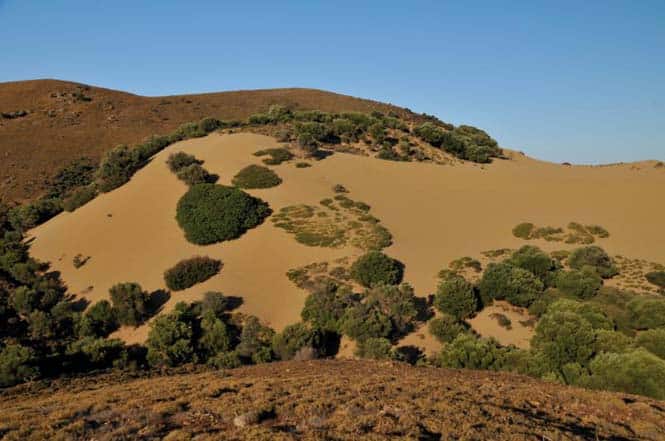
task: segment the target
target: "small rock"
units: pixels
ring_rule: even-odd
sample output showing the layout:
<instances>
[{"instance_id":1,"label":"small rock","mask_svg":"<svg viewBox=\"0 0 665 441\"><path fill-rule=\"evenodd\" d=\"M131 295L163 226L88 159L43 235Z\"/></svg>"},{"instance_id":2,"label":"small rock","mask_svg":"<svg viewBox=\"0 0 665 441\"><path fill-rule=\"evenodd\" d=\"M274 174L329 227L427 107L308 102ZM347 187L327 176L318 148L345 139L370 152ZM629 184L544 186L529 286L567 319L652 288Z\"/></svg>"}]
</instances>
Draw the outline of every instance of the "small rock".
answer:
<instances>
[{"instance_id":1,"label":"small rock","mask_svg":"<svg viewBox=\"0 0 665 441\"><path fill-rule=\"evenodd\" d=\"M243 428L251 425L258 424L259 420L259 412L251 411L235 417L233 421L234 425L239 428Z\"/></svg>"}]
</instances>

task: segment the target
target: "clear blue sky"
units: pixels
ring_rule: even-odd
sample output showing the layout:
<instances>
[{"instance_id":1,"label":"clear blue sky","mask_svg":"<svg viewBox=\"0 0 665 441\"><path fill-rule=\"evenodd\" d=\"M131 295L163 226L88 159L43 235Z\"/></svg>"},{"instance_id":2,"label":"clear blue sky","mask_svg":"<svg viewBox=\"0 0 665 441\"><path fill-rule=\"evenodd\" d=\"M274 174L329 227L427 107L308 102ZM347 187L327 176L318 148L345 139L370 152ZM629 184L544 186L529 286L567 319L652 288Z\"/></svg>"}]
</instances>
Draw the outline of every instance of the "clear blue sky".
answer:
<instances>
[{"instance_id":1,"label":"clear blue sky","mask_svg":"<svg viewBox=\"0 0 665 441\"><path fill-rule=\"evenodd\" d=\"M0 81L48 77L76 81L148 95L299 86L317 88L389 102L436 115L455 124L468 123L485 129L504 146L524 151L533 156L554 161L607 162L665 158L665 0L613 1L490 1L482 2L410 1L303 1L279 2L167 1L0 0Z\"/></svg>"}]
</instances>

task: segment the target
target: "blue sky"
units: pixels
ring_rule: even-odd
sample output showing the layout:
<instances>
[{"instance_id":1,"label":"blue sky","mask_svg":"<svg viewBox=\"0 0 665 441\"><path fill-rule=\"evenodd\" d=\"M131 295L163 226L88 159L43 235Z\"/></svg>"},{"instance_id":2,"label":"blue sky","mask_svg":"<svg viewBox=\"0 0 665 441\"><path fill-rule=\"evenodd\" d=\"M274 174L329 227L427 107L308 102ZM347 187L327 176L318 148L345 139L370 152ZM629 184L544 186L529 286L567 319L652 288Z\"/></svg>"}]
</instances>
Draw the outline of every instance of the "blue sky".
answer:
<instances>
[{"instance_id":1,"label":"blue sky","mask_svg":"<svg viewBox=\"0 0 665 441\"><path fill-rule=\"evenodd\" d=\"M419 112L428 112L454 124L468 123L485 129L505 147L517 149L542 159L586 163L665 158L665 1L496 1L478 2L416 1L290 2L158 1L0 0L0 81L40 78L65 79L148 95L299 86L324 89L398 104Z\"/></svg>"}]
</instances>

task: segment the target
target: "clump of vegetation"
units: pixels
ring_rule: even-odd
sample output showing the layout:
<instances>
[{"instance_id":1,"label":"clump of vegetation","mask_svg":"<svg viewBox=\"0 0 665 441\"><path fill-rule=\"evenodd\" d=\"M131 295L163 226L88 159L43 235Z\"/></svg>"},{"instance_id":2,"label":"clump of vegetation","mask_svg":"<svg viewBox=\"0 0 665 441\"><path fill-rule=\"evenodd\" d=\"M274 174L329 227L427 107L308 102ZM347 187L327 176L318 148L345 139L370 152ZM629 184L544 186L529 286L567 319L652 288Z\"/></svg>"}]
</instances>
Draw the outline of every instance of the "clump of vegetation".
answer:
<instances>
[{"instance_id":1,"label":"clump of vegetation","mask_svg":"<svg viewBox=\"0 0 665 441\"><path fill-rule=\"evenodd\" d=\"M445 345L438 357L434 360L435 364L443 367L459 369L462 368L475 369L498 370L503 369L506 364L507 355L509 349L501 347L495 340L491 339L478 338L467 333L461 333L451 342Z\"/></svg>"},{"instance_id":2,"label":"clump of vegetation","mask_svg":"<svg viewBox=\"0 0 665 441\"><path fill-rule=\"evenodd\" d=\"M201 165L204 161L199 160L194 156L181 151L180 152L172 153L169 156L166 162L171 172L176 173L182 169L191 165Z\"/></svg>"},{"instance_id":3,"label":"clump of vegetation","mask_svg":"<svg viewBox=\"0 0 665 441\"><path fill-rule=\"evenodd\" d=\"M219 176L211 174L204 168L198 164L192 164L181 168L176 174L178 178L190 187L194 185L206 183L215 183Z\"/></svg>"},{"instance_id":4,"label":"clump of vegetation","mask_svg":"<svg viewBox=\"0 0 665 441\"><path fill-rule=\"evenodd\" d=\"M582 299L588 299L594 296L598 291L602 285L602 278L598 274L593 267L585 266L580 270L562 271L558 273L555 284L558 289L565 294Z\"/></svg>"},{"instance_id":5,"label":"clump of vegetation","mask_svg":"<svg viewBox=\"0 0 665 441\"><path fill-rule=\"evenodd\" d=\"M649 396L660 400L665 399L665 361L643 349L637 349L631 352L621 353L601 353L589 363L590 376L585 383L592 388L639 394Z\"/></svg>"},{"instance_id":6,"label":"clump of vegetation","mask_svg":"<svg viewBox=\"0 0 665 441\"><path fill-rule=\"evenodd\" d=\"M468 256L466 256L461 258L454 260L449 264L449 268L453 271L457 272L466 269L470 269L477 273L482 271L482 267L481 262Z\"/></svg>"},{"instance_id":7,"label":"clump of vegetation","mask_svg":"<svg viewBox=\"0 0 665 441\"><path fill-rule=\"evenodd\" d=\"M397 285L402 281L404 266L401 262L386 255L378 251L370 251L370 252L358 258L353 264L351 268L351 274L354 280L366 287L372 287L380 284L391 285Z\"/></svg>"},{"instance_id":8,"label":"clump of vegetation","mask_svg":"<svg viewBox=\"0 0 665 441\"><path fill-rule=\"evenodd\" d=\"M98 193L96 188L94 184L76 189L67 198L63 200L62 204L64 211L72 212L84 205L96 197Z\"/></svg>"},{"instance_id":9,"label":"clump of vegetation","mask_svg":"<svg viewBox=\"0 0 665 441\"><path fill-rule=\"evenodd\" d=\"M150 311L149 305L150 303L150 297L148 293L144 291L138 283L121 283L113 286L109 291L113 307L116 312L118 321L121 325L138 326L149 317Z\"/></svg>"},{"instance_id":10,"label":"clump of vegetation","mask_svg":"<svg viewBox=\"0 0 665 441\"><path fill-rule=\"evenodd\" d=\"M522 268L516 267L508 263L490 263L482 276L479 286L479 291L483 304L489 304L493 299L506 300L513 305L527 307L539 297L543 292L544 286L541 280L536 277L533 273Z\"/></svg>"},{"instance_id":11,"label":"clump of vegetation","mask_svg":"<svg viewBox=\"0 0 665 441\"><path fill-rule=\"evenodd\" d=\"M544 282L548 279L548 275L555 269L555 264L551 257L537 247L525 245L513 253L509 259L506 262L516 267L521 268L530 272Z\"/></svg>"},{"instance_id":12,"label":"clump of vegetation","mask_svg":"<svg viewBox=\"0 0 665 441\"><path fill-rule=\"evenodd\" d=\"M512 322L506 315L499 313L493 313L489 316L495 319L496 319L499 325L500 326L509 330L512 329Z\"/></svg>"},{"instance_id":13,"label":"clump of vegetation","mask_svg":"<svg viewBox=\"0 0 665 441\"><path fill-rule=\"evenodd\" d=\"M360 358L379 360L392 358L393 354L392 343L386 338L369 338L358 342L356 346L355 355Z\"/></svg>"},{"instance_id":14,"label":"clump of vegetation","mask_svg":"<svg viewBox=\"0 0 665 441\"><path fill-rule=\"evenodd\" d=\"M443 313L440 317L431 319L428 324L429 331L440 343L450 343L459 335L467 331L467 327L464 323L459 321L451 315Z\"/></svg>"},{"instance_id":15,"label":"clump of vegetation","mask_svg":"<svg viewBox=\"0 0 665 441\"><path fill-rule=\"evenodd\" d=\"M479 300L474 287L461 276L456 275L445 279L440 283L433 301L435 307L442 313L448 314L458 320L462 320L471 317L479 309Z\"/></svg>"},{"instance_id":16,"label":"clump of vegetation","mask_svg":"<svg viewBox=\"0 0 665 441\"><path fill-rule=\"evenodd\" d=\"M175 291L183 290L209 279L219 272L223 262L207 257L198 256L182 260L173 267L164 272L164 277L165 283L170 290Z\"/></svg>"},{"instance_id":17,"label":"clump of vegetation","mask_svg":"<svg viewBox=\"0 0 665 441\"><path fill-rule=\"evenodd\" d=\"M311 164L307 162L297 162L295 165L296 168L307 168L311 167Z\"/></svg>"},{"instance_id":18,"label":"clump of vegetation","mask_svg":"<svg viewBox=\"0 0 665 441\"><path fill-rule=\"evenodd\" d=\"M15 230L22 232L35 227L63 211L62 200L58 198L52 198L48 199L40 199L34 202L12 208L7 214L8 221Z\"/></svg>"},{"instance_id":19,"label":"clump of vegetation","mask_svg":"<svg viewBox=\"0 0 665 441\"><path fill-rule=\"evenodd\" d=\"M85 257L81 254L78 254L73 257L72 262L73 266L77 269L81 268L84 264L85 265L90 258L89 256Z\"/></svg>"},{"instance_id":20,"label":"clump of vegetation","mask_svg":"<svg viewBox=\"0 0 665 441\"><path fill-rule=\"evenodd\" d=\"M485 132L472 126L462 125L451 130L446 127L430 122L426 122L414 128L413 133L424 141L435 147L439 148L459 158L480 163L488 163L492 161L492 158L501 157L503 153L496 141Z\"/></svg>"},{"instance_id":21,"label":"clump of vegetation","mask_svg":"<svg viewBox=\"0 0 665 441\"><path fill-rule=\"evenodd\" d=\"M303 321L311 324L314 328L327 332L332 332L341 334L341 324L346 310L358 303L358 298L353 294L349 288L331 283L326 283L319 286L310 293L306 299L301 315Z\"/></svg>"},{"instance_id":22,"label":"clump of vegetation","mask_svg":"<svg viewBox=\"0 0 665 441\"><path fill-rule=\"evenodd\" d=\"M183 230L188 241L199 245L203 245L238 238L246 231L259 225L272 212L266 203L236 188L212 184L198 184L191 187L187 193L178 202L176 219Z\"/></svg>"},{"instance_id":23,"label":"clump of vegetation","mask_svg":"<svg viewBox=\"0 0 665 441\"><path fill-rule=\"evenodd\" d=\"M249 165L238 172L233 178L232 183L236 187L248 189L258 189L275 187L282 182L281 178L273 171L269 168L257 165Z\"/></svg>"},{"instance_id":24,"label":"clump of vegetation","mask_svg":"<svg viewBox=\"0 0 665 441\"><path fill-rule=\"evenodd\" d=\"M86 187L93 183L97 166L93 164L89 158L84 157L73 161L58 171L53 178L49 180L48 187L48 196L52 198L65 198L73 192L83 187Z\"/></svg>"},{"instance_id":25,"label":"clump of vegetation","mask_svg":"<svg viewBox=\"0 0 665 441\"><path fill-rule=\"evenodd\" d=\"M78 334L85 337L105 337L117 329L120 323L117 316L118 310L111 305L107 300L101 300L87 309L83 315L78 325Z\"/></svg>"},{"instance_id":26,"label":"clump of vegetation","mask_svg":"<svg viewBox=\"0 0 665 441\"><path fill-rule=\"evenodd\" d=\"M290 160L294 158L294 156L288 149L284 148L270 148L260 150L254 153L254 155L260 157L265 156L269 156L269 158L263 159L263 163L267 165L278 165L282 163Z\"/></svg>"},{"instance_id":27,"label":"clump of vegetation","mask_svg":"<svg viewBox=\"0 0 665 441\"><path fill-rule=\"evenodd\" d=\"M650 283L657 286L661 289L665 290L665 271L655 271L645 274L646 280Z\"/></svg>"},{"instance_id":28,"label":"clump of vegetation","mask_svg":"<svg viewBox=\"0 0 665 441\"><path fill-rule=\"evenodd\" d=\"M609 233L606 229L599 225L585 225L575 222L570 222L567 226L567 233L563 228L557 227L536 227L533 223L525 222L515 226L512 231L514 236L525 240L542 239L555 242L565 242L571 244L589 244L594 243L596 238L605 238L609 237Z\"/></svg>"},{"instance_id":29,"label":"clump of vegetation","mask_svg":"<svg viewBox=\"0 0 665 441\"><path fill-rule=\"evenodd\" d=\"M612 277L618 273L617 269L609 255L601 248L597 246L590 246L579 248L573 251L568 258L568 265L572 268L579 270L586 266L593 268L601 277L606 278Z\"/></svg>"}]
</instances>

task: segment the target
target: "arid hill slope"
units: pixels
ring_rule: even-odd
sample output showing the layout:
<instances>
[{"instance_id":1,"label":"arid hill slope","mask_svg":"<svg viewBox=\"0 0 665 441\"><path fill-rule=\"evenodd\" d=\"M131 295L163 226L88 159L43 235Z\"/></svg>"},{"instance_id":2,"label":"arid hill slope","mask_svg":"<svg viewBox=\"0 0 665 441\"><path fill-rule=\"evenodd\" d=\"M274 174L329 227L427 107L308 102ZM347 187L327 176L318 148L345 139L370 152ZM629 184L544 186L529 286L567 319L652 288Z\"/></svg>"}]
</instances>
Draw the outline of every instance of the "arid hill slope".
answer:
<instances>
[{"instance_id":1,"label":"arid hill slope","mask_svg":"<svg viewBox=\"0 0 665 441\"><path fill-rule=\"evenodd\" d=\"M227 371L213 371L133 379L107 375L87 377L72 381L60 381L48 386L27 386L5 391L0 397L0 434L6 440L58 439L273 440L348 440L371 439L442 440L665 440L665 406L663 402L624 394L590 391L541 382L530 378L501 373L420 368L397 363L362 361L312 361L267 364ZM258 423L236 428L235 417L253 412L262 414Z\"/></svg>"},{"instance_id":2,"label":"arid hill slope","mask_svg":"<svg viewBox=\"0 0 665 441\"><path fill-rule=\"evenodd\" d=\"M161 97L143 97L123 92L57 80L35 80L0 83L0 112L9 116L16 112L27 111L26 115L12 118L0 117L0 198L26 200L39 196L44 187L44 181L52 176L59 169L73 160L86 156L97 162L102 153L118 144L139 142L149 136L169 133L182 124L209 116L227 120L246 119L250 114L266 111L271 104L286 105L295 109L315 109L332 112L349 111L392 111L404 116L413 115L407 110L386 104L319 90L301 88L227 92Z\"/></svg>"}]
</instances>

